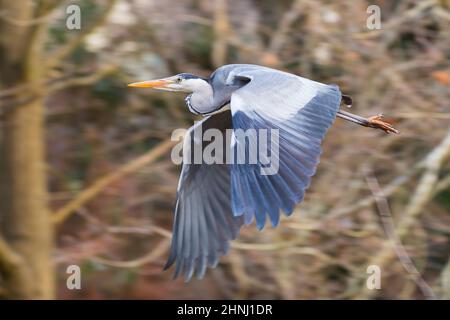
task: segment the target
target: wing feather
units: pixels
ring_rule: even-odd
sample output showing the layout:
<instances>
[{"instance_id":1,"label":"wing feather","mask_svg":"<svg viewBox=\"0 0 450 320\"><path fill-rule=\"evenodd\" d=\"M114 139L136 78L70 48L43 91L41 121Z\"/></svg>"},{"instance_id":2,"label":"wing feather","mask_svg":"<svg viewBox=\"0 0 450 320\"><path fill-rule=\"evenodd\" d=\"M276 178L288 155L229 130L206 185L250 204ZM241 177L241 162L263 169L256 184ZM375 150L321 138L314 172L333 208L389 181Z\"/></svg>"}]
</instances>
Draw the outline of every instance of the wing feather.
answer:
<instances>
[{"instance_id":1,"label":"wing feather","mask_svg":"<svg viewBox=\"0 0 450 320\"><path fill-rule=\"evenodd\" d=\"M194 139L194 127L201 124L204 129L212 128L241 130L256 129L276 129L279 133L278 139L268 139L276 153L259 153L260 157L256 163L234 164L183 164L177 196L171 251L165 269L175 264L174 278L182 274L187 282L192 276L203 277L207 267L216 267L220 257L229 250L229 241L235 238L243 224L248 224L255 220L258 228L262 230L268 217L273 227L279 224L281 210L287 215L291 214L296 203L301 202L316 170L321 152L321 143L328 129L334 121L342 95L336 86L329 86L279 71L263 67L250 65L231 66L227 82L236 81L244 85L231 95L231 110L212 115L192 127L186 137L190 139L190 143L183 145L193 150L201 143L201 150L205 149L205 143ZM239 141L224 148L232 148L236 159L240 157L246 159L258 150L254 145L247 145L242 149ZM263 175L262 170L269 159L279 163L278 171L271 175Z\"/></svg>"},{"instance_id":2,"label":"wing feather","mask_svg":"<svg viewBox=\"0 0 450 320\"><path fill-rule=\"evenodd\" d=\"M231 201L231 187L230 167L225 164L194 164L184 163L182 167L175 209L175 216L170 254L165 266L165 270L175 263L174 278L184 274L185 281L189 281L194 274L200 279L204 276L207 266L216 267L220 256L226 253L229 247L229 241L235 238L244 222L242 217L236 217L232 214ZM204 131L209 128L219 128L224 132L226 128L231 128L231 115L230 110L204 118L201 124L195 124L188 132L185 139L190 139L184 143L184 147L193 150L201 143L201 151L206 147L206 143L194 137L194 127L200 125ZM190 150L183 150L183 152L190 152Z\"/></svg>"},{"instance_id":3,"label":"wing feather","mask_svg":"<svg viewBox=\"0 0 450 320\"><path fill-rule=\"evenodd\" d=\"M341 94L337 86L329 86L290 74L267 68L247 65L233 71L233 76L240 79L248 78L247 84L237 90L232 94L230 103L234 130L263 129L277 129L279 134L279 141L270 141L272 149L279 151L270 155L279 164L278 171L272 175L263 175L261 169L263 165L260 152L257 164L233 164L231 172L232 196L232 209L235 216L244 216L247 224L255 217L258 229L263 229L267 215L273 227L279 223L280 209L288 216L292 213L294 205L302 201L306 190L311 182L311 177L315 174L321 152L321 143L328 129L334 121L341 99ZM252 151L250 146L238 147L245 142L239 141L233 147L237 158L247 156Z\"/></svg>"}]
</instances>

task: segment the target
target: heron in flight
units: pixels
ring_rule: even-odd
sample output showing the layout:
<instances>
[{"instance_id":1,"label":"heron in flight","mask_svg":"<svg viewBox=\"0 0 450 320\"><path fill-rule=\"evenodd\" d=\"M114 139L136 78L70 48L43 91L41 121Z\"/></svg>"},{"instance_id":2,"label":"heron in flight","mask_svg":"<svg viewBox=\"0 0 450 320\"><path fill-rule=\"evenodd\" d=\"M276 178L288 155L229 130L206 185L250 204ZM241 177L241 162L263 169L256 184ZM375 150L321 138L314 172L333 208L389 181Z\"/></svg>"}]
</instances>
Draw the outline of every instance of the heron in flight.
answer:
<instances>
[{"instance_id":1,"label":"heron in flight","mask_svg":"<svg viewBox=\"0 0 450 320\"><path fill-rule=\"evenodd\" d=\"M198 147L203 149L209 144L194 138L194 127L201 125L203 130L213 128L220 130L276 129L279 133L277 144L279 166L276 174L267 175L261 174L262 163L246 164L215 163L211 164L183 162L177 193L170 255L164 269L176 263L174 277L184 275L185 281L189 281L194 274L199 278L203 277L207 267L216 267L220 256L227 253L230 240L235 239L241 227L255 220L258 229L262 230L268 217L273 227L278 226L281 210L289 217L297 203L301 202L318 165L321 152L321 142L336 116L363 126L381 129L388 133L397 133L397 130L378 116L364 118L339 109L341 102L351 106L351 98L341 94L337 85L327 85L285 72L257 65L235 64L219 67L208 79L185 73L162 79L132 83L130 87L147 88L188 93L186 104L191 112L204 116L202 120L189 129L185 139L190 139L183 150ZM224 147L230 149L239 149L235 142ZM243 151L251 150L251 145Z\"/></svg>"}]
</instances>

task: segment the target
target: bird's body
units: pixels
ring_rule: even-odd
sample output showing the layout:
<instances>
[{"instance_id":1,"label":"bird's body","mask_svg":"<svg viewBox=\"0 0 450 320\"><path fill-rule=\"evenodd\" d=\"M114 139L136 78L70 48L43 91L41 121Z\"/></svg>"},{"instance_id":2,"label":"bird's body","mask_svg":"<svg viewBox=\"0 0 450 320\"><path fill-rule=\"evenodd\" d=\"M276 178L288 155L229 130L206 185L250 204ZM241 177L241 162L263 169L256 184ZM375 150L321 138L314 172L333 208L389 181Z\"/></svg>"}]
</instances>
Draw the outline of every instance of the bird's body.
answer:
<instances>
[{"instance_id":1,"label":"bird's body","mask_svg":"<svg viewBox=\"0 0 450 320\"><path fill-rule=\"evenodd\" d=\"M195 127L202 126L203 130L216 129L223 135L222 141L227 141L226 136L227 129L232 129L233 138L232 143L224 143L219 162L213 163L196 163L184 161L178 188L171 251L166 268L176 262L175 275L184 274L186 281L196 274L199 278L203 277L207 266L215 267L220 256L228 251L229 241L236 237L242 225L251 223L254 219L258 228L262 230L268 217L273 227L278 225L281 211L288 215L292 213L294 206L302 200L318 165L322 140L337 116L362 125L394 132L393 128L376 117L367 119L338 110L343 96L336 85L327 85L281 71L255 65L235 64L219 67L207 80L187 73L160 80L131 84L136 87L152 87L163 90L189 92L186 102L190 111L205 116L201 122L194 125L186 134L183 153L190 153L197 148L205 150L211 142L195 138ZM254 142L258 148L247 142L248 136L238 140L238 133L252 131L258 132L267 131L277 133L267 138L274 148L267 153L261 154L261 143L265 138L259 134ZM253 163L235 161L241 157L247 161L254 152L259 156ZM268 158L277 164L274 172L267 170ZM236 159L226 158L229 151ZM346 102L351 100L344 95Z\"/></svg>"},{"instance_id":2,"label":"bird's body","mask_svg":"<svg viewBox=\"0 0 450 320\"><path fill-rule=\"evenodd\" d=\"M289 79L293 84L303 82L307 82L303 89L311 88L315 86L320 87L325 87L326 85L304 78L295 75L272 69L256 65L244 64L233 64L220 67L216 71L212 73L209 79L198 79L199 83L197 85L198 91L191 93L187 98L187 105L193 113L207 115L220 109L230 103L232 94L236 91L250 82L251 78L258 75L264 75L266 81L271 81L271 76L274 81L284 78L283 80ZM307 92L303 92L303 98Z\"/></svg>"}]
</instances>

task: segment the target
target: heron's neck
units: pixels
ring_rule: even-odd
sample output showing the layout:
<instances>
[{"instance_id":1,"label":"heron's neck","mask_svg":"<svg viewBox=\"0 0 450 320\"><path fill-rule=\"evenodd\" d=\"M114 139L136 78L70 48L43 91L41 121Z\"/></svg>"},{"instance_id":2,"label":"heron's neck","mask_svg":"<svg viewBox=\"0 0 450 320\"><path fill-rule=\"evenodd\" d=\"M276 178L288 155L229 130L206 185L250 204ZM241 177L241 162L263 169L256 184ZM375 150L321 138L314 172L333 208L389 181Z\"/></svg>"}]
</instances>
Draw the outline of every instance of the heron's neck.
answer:
<instances>
[{"instance_id":1,"label":"heron's neck","mask_svg":"<svg viewBox=\"0 0 450 320\"><path fill-rule=\"evenodd\" d=\"M214 93L211 85L207 81L201 80L196 85L194 92L186 98L186 102L191 112L199 114L203 114L211 112L218 108L214 100Z\"/></svg>"}]
</instances>

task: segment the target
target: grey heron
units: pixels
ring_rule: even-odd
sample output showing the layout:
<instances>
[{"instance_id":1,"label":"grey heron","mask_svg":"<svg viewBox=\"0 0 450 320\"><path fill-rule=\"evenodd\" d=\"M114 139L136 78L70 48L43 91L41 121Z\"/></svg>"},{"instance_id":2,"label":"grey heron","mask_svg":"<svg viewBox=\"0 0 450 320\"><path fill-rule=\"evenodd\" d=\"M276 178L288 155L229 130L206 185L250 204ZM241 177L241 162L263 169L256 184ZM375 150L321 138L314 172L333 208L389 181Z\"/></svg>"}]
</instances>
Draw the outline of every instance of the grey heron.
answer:
<instances>
[{"instance_id":1,"label":"grey heron","mask_svg":"<svg viewBox=\"0 0 450 320\"><path fill-rule=\"evenodd\" d=\"M249 165L220 163L211 164L183 163L177 192L170 254L165 269L176 263L174 277L183 274L187 282L194 274L199 278L203 277L207 267L216 267L220 256L227 253L230 240L235 239L241 227L255 220L259 230L263 229L267 216L274 227L278 225L281 210L289 217L297 203L301 202L319 163L322 140L337 116L363 126L381 129L388 133L397 133L396 129L376 116L367 119L339 109L341 102L351 105L351 98L341 94L337 85L327 85L292 74L262 66L242 64L220 66L208 79L185 73L162 79L132 83L130 87L150 88L188 93L186 104L191 112L204 116L200 124L204 129L215 128L223 132L227 129L279 129L278 151L279 165L277 173L272 175L262 175L260 171L261 163ZM207 142L195 140L192 126L186 136L190 141L184 148L206 147ZM224 148L236 148L236 145L228 145Z\"/></svg>"}]
</instances>

